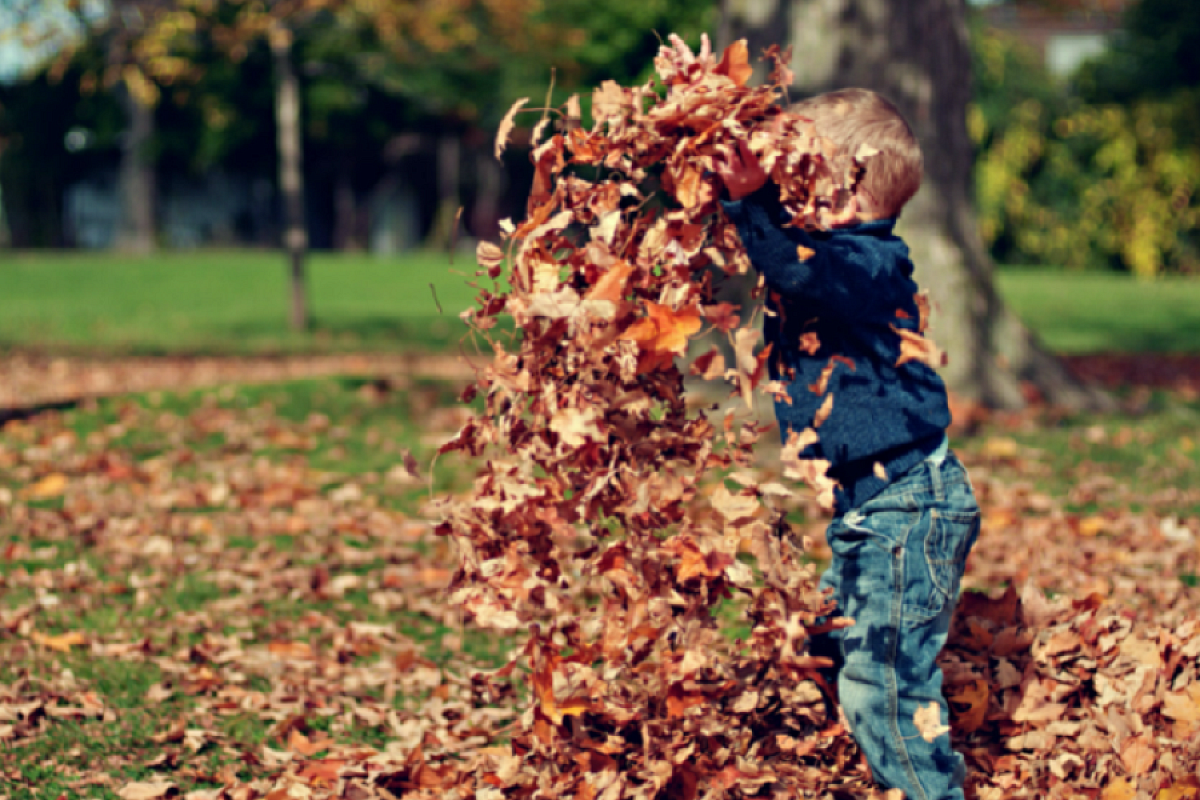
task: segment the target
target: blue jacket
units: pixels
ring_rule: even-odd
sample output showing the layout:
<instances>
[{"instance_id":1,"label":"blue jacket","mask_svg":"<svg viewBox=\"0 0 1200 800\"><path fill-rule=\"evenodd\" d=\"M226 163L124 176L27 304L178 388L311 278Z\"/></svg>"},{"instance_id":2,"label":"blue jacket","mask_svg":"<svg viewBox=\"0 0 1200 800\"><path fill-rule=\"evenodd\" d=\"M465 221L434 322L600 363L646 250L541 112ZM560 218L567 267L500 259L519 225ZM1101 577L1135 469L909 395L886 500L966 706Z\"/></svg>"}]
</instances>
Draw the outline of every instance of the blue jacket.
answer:
<instances>
[{"instance_id":1,"label":"blue jacket","mask_svg":"<svg viewBox=\"0 0 1200 800\"><path fill-rule=\"evenodd\" d=\"M790 431L800 432L813 425L814 416L829 392L833 395L832 413L817 430L820 440L801 454L831 461L829 473L843 487L835 494L838 514L862 505L897 477L932 453L942 441L951 418L944 383L934 370L922 362L908 361L897 368L901 338L891 327L918 331L917 289L907 246L893 231L895 220L878 220L827 231L809 231L783 226L787 216L779 201L777 187L770 184L740 201L723 202L725 212L736 226L753 266L766 280L768 313L764 319L764 342L773 347L769 359L770 378L786 382L790 401L776 400L776 413L785 443ZM811 390L834 355L851 359L854 368L837 361L822 394ZM813 332L820 346L812 355L801 347L803 334ZM799 245L814 252L800 261ZM876 462L885 469L886 479L876 474Z\"/></svg>"}]
</instances>

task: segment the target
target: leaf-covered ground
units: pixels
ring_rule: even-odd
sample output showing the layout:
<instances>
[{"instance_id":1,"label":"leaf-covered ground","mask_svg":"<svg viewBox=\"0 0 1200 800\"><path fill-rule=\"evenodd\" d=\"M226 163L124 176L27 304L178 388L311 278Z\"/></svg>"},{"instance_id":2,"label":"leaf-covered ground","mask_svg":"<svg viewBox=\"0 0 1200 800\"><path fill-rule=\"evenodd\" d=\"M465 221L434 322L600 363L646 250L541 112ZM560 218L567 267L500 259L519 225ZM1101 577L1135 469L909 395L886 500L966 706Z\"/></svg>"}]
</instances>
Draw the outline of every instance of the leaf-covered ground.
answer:
<instances>
[{"instance_id":1,"label":"leaf-covered ground","mask_svg":"<svg viewBox=\"0 0 1200 800\"><path fill-rule=\"evenodd\" d=\"M467 486L473 466L452 455L431 463L431 452L464 421L453 382L391 372L389 379L341 378L112 397L10 418L0 431L0 797L158 797L176 793L280 800L338 791L350 796L399 794L439 776L400 768L415 753L501 747L525 692L518 679L507 696L485 698L470 673L502 663L515 643L465 629L442 601L455 558L431 532L431 498ZM1188 733L1200 706L1182 690L1122 682L1121 659L1102 650L1122 625L1183 629L1200 611L1200 402L1186 390L1128 395L1128 411L1107 418L1064 418L1038 413L984 421L957 439L985 507L984 533L970 563L969 586L997 597L1007 585L1043 589L1037 597L1076 603L1073 613L1093 613L1092 635L1035 602L1022 619L1040 621L1042 639L1021 668L1025 675L1066 674L1088 659L1104 668L1108 697L1150 705ZM1038 719L1073 708L1063 685L1043 676L1035 693L1011 672L1023 663L1007 650L1001 603L981 612L966 635L977 637L976 662L955 651L948 662L958 741L997 774L1023 774L979 738L1018 735L1005 728L1014 712ZM1097 783L1110 799L1135 796L1137 769L1160 752L1143 731L1131 730L1114 756L1132 778ZM819 543L823 523L801 502L793 516ZM404 773L403 781L363 784L355 775ZM1069 759L1042 771L1072 779L1080 768ZM774 472L771 448L762 448L759 469ZM730 636L740 633L736 607L727 614ZM1165 639L1157 659L1181 657Z\"/></svg>"}]
</instances>

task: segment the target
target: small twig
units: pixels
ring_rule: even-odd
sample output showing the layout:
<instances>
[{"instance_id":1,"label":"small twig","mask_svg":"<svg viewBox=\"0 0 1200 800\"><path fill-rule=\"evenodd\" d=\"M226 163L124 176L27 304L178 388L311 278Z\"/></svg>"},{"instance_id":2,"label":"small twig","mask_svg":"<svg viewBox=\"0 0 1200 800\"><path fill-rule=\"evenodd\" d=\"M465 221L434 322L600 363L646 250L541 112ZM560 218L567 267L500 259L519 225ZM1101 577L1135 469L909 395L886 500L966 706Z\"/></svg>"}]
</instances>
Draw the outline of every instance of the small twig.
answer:
<instances>
[{"instance_id":1,"label":"small twig","mask_svg":"<svg viewBox=\"0 0 1200 800\"><path fill-rule=\"evenodd\" d=\"M440 314L444 314L444 311L437 296L436 288L432 282L430 282L429 285L434 300Z\"/></svg>"}]
</instances>

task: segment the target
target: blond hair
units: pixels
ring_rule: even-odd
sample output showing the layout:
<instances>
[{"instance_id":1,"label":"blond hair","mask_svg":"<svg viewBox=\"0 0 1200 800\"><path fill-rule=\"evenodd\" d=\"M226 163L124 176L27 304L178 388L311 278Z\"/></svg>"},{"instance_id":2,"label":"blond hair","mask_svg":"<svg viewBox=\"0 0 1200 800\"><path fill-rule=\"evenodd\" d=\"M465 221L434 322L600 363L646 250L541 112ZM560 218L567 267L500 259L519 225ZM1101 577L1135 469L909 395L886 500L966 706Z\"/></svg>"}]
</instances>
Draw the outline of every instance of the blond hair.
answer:
<instances>
[{"instance_id":1,"label":"blond hair","mask_svg":"<svg viewBox=\"0 0 1200 800\"><path fill-rule=\"evenodd\" d=\"M896 107L883 96L866 89L851 88L818 95L791 105L788 112L813 122L818 135L830 140L846 154L853 157L864 144L878 150L878 154L867 159L865 173L858 189L860 204L864 211L878 217L896 217L920 187L923 173L923 156L918 142L909 125Z\"/></svg>"}]
</instances>

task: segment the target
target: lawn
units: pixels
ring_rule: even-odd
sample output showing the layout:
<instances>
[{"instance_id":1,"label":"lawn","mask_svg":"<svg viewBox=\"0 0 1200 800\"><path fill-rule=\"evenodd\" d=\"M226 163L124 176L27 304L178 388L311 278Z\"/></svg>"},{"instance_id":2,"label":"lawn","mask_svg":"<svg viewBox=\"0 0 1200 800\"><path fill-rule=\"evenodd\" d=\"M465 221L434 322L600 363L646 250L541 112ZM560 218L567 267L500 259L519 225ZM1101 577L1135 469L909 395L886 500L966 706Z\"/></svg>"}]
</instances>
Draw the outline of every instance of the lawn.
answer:
<instances>
[{"instance_id":1,"label":"lawn","mask_svg":"<svg viewBox=\"0 0 1200 800\"><path fill-rule=\"evenodd\" d=\"M396 348L398 343L435 348L457 339L466 329L456 315L472 303L474 261L469 253L450 261L445 254L414 254L398 258L377 258L366 255L313 254L308 267L313 333L297 335L287 329L288 284L285 262L279 253L243 250L226 252L183 252L144 257L83 253L6 253L0 260L0 347L143 353L188 352L221 353L321 351Z\"/></svg>"},{"instance_id":2,"label":"lawn","mask_svg":"<svg viewBox=\"0 0 1200 800\"><path fill-rule=\"evenodd\" d=\"M483 633L465 624L444 595L457 559L449 542L435 533L439 499L467 490L477 470L463 455L434 453L467 419L458 382L391 373L384 379L334 377L286 383L121 395L69 404L0 425L0 800L68 797L225 799L382 795L341 783L370 763L412 763L487 746L499 754L526 702L528 675L516 671L501 694L468 676L506 662L518 640ZM1060 416L1044 411L995 416L955 442L980 496L985 525L963 585L973 593L1023 585L1049 597L1113 603L1131 630L1175 629L1200 613L1200 400L1183 392L1141 392L1118 414ZM316 256L311 271L317 333L299 337L286 332L284 266L273 253L181 254L140 261L88 255L20 255L0 263L0 347L129 352L301 352L443 346L463 329L455 314L471 302L468 257L451 272L440 255L379 261L365 256ZM1114 276L1003 272L998 282L1011 302L1057 350L1197 350L1200 282L1138 283ZM830 555L807 494L790 501L789 518L813 543L809 556L819 565ZM785 481L768 446L745 473L761 483ZM730 638L747 633L733 603L717 621ZM962 639L951 642L954 660L973 653Z\"/></svg>"},{"instance_id":3,"label":"lawn","mask_svg":"<svg viewBox=\"0 0 1200 800\"><path fill-rule=\"evenodd\" d=\"M1050 348L1061 353L1130 352L1200 352L1200 279L1184 277L1164 277L1154 281L1140 281L1120 273L1074 272L1010 268L996 272L998 289L1020 316L1043 337Z\"/></svg>"},{"instance_id":4,"label":"lawn","mask_svg":"<svg viewBox=\"0 0 1200 800\"><path fill-rule=\"evenodd\" d=\"M171 353L255 353L437 348L457 340L466 329L456 315L472 303L474 262L469 253L456 257L452 266L444 253L418 253L387 259L367 255L316 253L309 262L310 293L315 323L313 333L298 335L287 330L287 289L285 261L278 252L245 251L168 253L142 258L90 253L5 253L0 262L0 348L68 349L95 352ZM1200 349L1200 280L1172 278L1142 283L1123 275L1011 269L997 272L999 288L1015 310L1042 334L1052 349L1062 352L1194 352Z\"/></svg>"},{"instance_id":5,"label":"lawn","mask_svg":"<svg viewBox=\"0 0 1200 800\"><path fill-rule=\"evenodd\" d=\"M269 792L284 775L302 791L330 791L340 767L378 752L401 758L420 743L449 751L501 740L520 707L521 679L507 696L485 701L466 676L501 664L516 642L465 627L443 593L455 560L447 541L434 535L432 500L469 487L474 469L455 453L433 460L433 450L464 422L455 384L397 377L387 383L345 378L112 397L7 423L0 431L0 797L23 800L45 797L148 798L195 792L194 798L310 796ZM1200 401L1154 394L1139 413L1097 417L999 419L958 443L984 505L986 534L972 557L966 585L980 591L1026 580L1052 596L1100 592L1144 624L1169 624L1200 609L1200 552L1194 545L1200 508ZM828 557L804 500L797 500L792 519L815 536L814 560ZM746 634L735 607L721 621L730 636ZM768 454L754 468L762 480L781 480Z\"/></svg>"}]
</instances>

